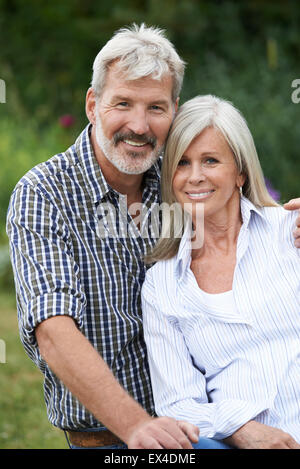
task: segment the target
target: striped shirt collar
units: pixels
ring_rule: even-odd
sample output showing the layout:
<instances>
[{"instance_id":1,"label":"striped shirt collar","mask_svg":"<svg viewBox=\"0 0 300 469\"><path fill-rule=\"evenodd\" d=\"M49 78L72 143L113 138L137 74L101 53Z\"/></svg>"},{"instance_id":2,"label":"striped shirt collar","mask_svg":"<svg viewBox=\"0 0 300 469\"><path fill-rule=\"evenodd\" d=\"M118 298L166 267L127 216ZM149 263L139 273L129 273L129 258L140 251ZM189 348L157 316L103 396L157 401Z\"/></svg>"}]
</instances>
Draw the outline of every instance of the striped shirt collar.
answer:
<instances>
[{"instance_id":1,"label":"striped shirt collar","mask_svg":"<svg viewBox=\"0 0 300 469\"><path fill-rule=\"evenodd\" d=\"M83 176L91 198L95 204L100 201L110 192L115 192L107 182L104 177L99 164L96 159L90 139L92 124L89 124L78 137L74 144L75 149L82 171ZM158 190L159 186L160 170L161 159L151 167L144 175L144 184L152 189Z\"/></svg>"},{"instance_id":2,"label":"striped shirt collar","mask_svg":"<svg viewBox=\"0 0 300 469\"><path fill-rule=\"evenodd\" d=\"M179 247L178 252L176 256L175 263L175 270L178 281L181 281L190 263L191 253L191 225L188 223L185 228ZM241 198L241 212L243 223L243 230L246 230L251 223L256 213L265 223L270 224L264 213L262 208L257 207L248 199L243 196Z\"/></svg>"}]
</instances>

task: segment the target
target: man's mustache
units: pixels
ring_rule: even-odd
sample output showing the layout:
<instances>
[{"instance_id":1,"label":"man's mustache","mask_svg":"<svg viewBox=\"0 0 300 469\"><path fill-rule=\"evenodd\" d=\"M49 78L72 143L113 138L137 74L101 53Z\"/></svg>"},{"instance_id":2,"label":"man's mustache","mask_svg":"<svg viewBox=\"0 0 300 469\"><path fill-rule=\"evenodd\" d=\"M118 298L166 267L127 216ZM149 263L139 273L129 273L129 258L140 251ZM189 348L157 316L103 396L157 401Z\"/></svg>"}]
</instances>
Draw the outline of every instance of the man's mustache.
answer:
<instances>
[{"instance_id":1,"label":"man's mustache","mask_svg":"<svg viewBox=\"0 0 300 469\"><path fill-rule=\"evenodd\" d=\"M114 134L113 140L115 145L121 141L128 140L132 140L140 143L149 144L154 148L155 148L157 142L157 138L155 137L148 136L145 134L136 134L133 132L124 133L120 132L118 132Z\"/></svg>"}]
</instances>

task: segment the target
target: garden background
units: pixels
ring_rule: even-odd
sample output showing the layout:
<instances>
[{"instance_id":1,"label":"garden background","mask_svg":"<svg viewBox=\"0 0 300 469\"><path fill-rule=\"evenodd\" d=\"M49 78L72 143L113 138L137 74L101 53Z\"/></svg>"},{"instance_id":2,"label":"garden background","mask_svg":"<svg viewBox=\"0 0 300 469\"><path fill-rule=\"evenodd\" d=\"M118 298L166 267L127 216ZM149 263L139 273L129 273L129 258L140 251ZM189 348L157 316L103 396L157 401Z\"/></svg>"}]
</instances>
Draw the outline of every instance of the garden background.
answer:
<instances>
[{"instance_id":1,"label":"garden background","mask_svg":"<svg viewBox=\"0 0 300 469\"><path fill-rule=\"evenodd\" d=\"M281 203L300 194L299 178L300 172L300 134L299 127L300 105L292 102L293 81L300 78L300 6L298 0L251 0L242 2L214 0L209 1L183 0L83 0L0 0L0 77L2 86L0 104L0 339L2 362L0 366L0 448L66 448L64 436L48 423L43 399L42 378L23 350L18 337L14 291L5 230L5 221L10 195L16 183L25 172L36 164L67 148L87 123L84 111L85 94L91 79L91 68L94 57L116 29L133 22L159 26L167 31L167 35L187 64L181 103L198 94L213 93L231 101L244 113L254 137L264 171Z\"/></svg>"}]
</instances>

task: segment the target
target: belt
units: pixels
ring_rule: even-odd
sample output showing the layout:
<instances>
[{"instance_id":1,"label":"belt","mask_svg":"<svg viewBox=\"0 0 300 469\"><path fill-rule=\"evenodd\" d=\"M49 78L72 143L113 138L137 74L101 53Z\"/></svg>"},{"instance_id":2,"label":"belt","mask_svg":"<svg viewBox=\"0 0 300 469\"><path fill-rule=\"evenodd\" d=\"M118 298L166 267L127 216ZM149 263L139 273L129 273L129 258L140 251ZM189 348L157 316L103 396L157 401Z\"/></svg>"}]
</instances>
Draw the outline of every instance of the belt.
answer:
<instances>
[{"instance_id":1,"label":"belt","mask_svg":"<svg viewBox=\"0 0 300 469\"><path fill-rule=\"evenodd\" d=\"M118 437L108 430L104 430L102 431L81 432L77 431L68 431L69 439L71 444L75 446L88 448L89 447L98 447L109 446L118 444L125 445Z\"/></svg>"}]
</instances>

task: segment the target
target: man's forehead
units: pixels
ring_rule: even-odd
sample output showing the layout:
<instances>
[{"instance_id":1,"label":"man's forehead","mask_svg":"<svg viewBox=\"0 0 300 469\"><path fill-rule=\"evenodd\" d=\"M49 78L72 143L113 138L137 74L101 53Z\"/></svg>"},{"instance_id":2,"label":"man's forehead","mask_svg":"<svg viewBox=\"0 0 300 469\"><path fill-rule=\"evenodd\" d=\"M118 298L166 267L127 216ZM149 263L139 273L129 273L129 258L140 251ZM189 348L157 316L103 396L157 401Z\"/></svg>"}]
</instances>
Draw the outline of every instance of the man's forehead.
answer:
<instances>
[{"instance_id":1,"label":"man's forehead","mask_svg":"<svg viewBox=\"0 0 300 469\"><path fill-rule=\"evenodd\" d=\"M149 94L158 94L162 92L165 94L170 94L170 98L172 94L173 84L173 78L171 73L165 74L159 79L154 78L150 75L143 77L135 79L131 79L127 74L118 67L118 62L109 67L106 77L104 91L108 89L114 94L118 94L128 92L128 93L133 92L136 90L142 89Z\"/></svg>"}]
</instances>

